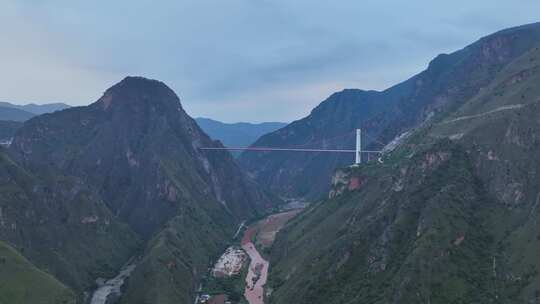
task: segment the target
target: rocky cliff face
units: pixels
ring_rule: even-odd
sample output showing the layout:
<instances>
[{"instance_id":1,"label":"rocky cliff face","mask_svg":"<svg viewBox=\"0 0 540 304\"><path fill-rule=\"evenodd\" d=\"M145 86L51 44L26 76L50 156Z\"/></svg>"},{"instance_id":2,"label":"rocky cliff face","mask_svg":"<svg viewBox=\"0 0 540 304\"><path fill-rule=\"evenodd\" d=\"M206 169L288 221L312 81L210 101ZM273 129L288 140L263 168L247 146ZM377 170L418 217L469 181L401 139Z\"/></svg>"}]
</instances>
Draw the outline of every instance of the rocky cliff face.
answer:
<instances>
[{"instance_id":1,"label":"rocky cliff face","mask_svg":"<svg viewBox=\"0 0 540 304\"><path fill-rule=\"evenodd\" d=\"M476 94L493 80L494 75L537 43L540 38L540 25L535 24L502 31L489 36L455 53L440 55L431 62L426 70L404 82L381 92L356 90L346 90L334 94L313 110L310 115L283 128L260 138L253 146L280 147L337 148L354 149L355 141L354 129L362 128L365 135L363 140L365 149L381 149L384 145L403 132L454 109ZM353 157L329 154L265 153L246 153L240 159L242 165L259 181L288 196L299 196L318 197L327 192L330 179L334 168L353 163Z\"/></svg>"},{"instance_id":2,"label":"rocky cliff face","mask_svg":"<svg viewBox=\"0 0 540 304\"><path fill-rule=\"evenodd\" d=\"M528 49L497 70L486 64L486 71L492 71L491 80L470 97L454 103L417 129L384 159L384 164L372 163L355 168L341 169L335 176L330 199L311 207L278 235L272 259L275 264L271 274L273 291L271 303L344 303L536 303L540 294L540 265L534 254L540 247L539 203L540 164L535 156L539 142L540 88L540 44L538 38ZM524 47L517 36L532 31L539 26L530 26L502 32L483 40L486 46L477 48L496 65L516 48ZM461 88L472 88L470 81L476 81L477 77L473 77L460 84Z\"/></svg>"},{"instance_id":3,"label":"rocky cliff face","mask_svg":"<svg viewBox=\"0 0 540 304\"><path fill-rule=\"evenodd\" d=\"M240 221L262 213L277 201L261 190L243 174L228 153L219 151L203 152L199 147L220 147L220 143L211 140L184 111L176 94L163 83L138 77L128 77L106 91L98 101L86 107L76 107L36 117L28 121L17 132L8 153L18 168L27 172L52 172L73 182L61 184L70 195L66 200L66 215L57 215L57 210L63 205L59 203L40 207L48 210L50 218L59 217L59 221L75 221L82 227L93 227L106 234L107 225L114 222L127 223L126 229L145 241L143 257L129 284L126 297L132 300L128 303L151 302L170 303L191 302L197 281L205 270L210 258L221 250ZM60 222L44 228L44 233L50 233L51 242L62 242L63 238L56 239L50 230L62 225ZM83 287L95 275L93 266L87 268L88 276L81 278ZM27 241L37 243L40 233L30 232ZM87 199L95 212L85 212L83 197ZM75 259L86 262L91 256L65 257L69 261ZM18 224L31 226L33 222L22 218ZM112 255L116 249L107 248L101 255ZM82 232L72 230L70 236L75 240ZM112 240L119 241L122 236L109 235ZM161 282L142 289L149 282ZM59 279L70 284L64 276L58 275ZM79 194L83 189L88 189L87 195ZM141 253L131 250L128 254L135 255ZM39 188L29 186L28 192ZM36 221L40 221L42 215L36 215Z\"/></svg>"}]
</instances>

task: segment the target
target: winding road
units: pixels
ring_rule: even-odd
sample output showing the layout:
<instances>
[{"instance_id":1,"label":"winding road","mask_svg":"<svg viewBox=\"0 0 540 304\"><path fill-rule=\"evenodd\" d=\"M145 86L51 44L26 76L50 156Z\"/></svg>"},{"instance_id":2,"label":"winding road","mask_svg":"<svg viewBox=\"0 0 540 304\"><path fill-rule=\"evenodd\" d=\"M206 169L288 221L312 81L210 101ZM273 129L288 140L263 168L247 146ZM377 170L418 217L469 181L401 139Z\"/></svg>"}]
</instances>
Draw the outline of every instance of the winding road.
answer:
<instances>
[{"instance_id":1,"label":"winding road","mask_svg":"<svg viewBox=\"0 0 540 304\"><path fill-rule=\"evenodd\" d=\"M520 104L515 104L513 105L508 105L499 107L493 110L477 114L464 116L459 117L439 123L441 125L448 124L460 121L472 119L481 117L498 112L510 110L519 109L525 106L526 105Z\"/></svg>"}]
</instances>

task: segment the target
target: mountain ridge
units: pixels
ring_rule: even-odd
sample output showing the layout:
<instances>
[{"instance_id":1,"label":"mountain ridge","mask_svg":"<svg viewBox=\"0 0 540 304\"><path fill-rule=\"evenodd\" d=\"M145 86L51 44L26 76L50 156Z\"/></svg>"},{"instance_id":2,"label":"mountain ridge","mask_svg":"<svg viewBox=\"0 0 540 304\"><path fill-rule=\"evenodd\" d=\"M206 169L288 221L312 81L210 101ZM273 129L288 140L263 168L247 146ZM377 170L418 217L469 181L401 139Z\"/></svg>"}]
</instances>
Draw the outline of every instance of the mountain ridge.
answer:
<instances>
[{"instance_id":1,"label":"mountain ridge","mask_svg":"<svg viewBox=\"0 0 540 304\"><path fill-rule=\"evenodd\" d=\"M34 114L27 111L15 108L7 107L0 106L0 120L3 121L11 121L22 122L27 120L35 116Z\"/></svg>"},{"instance_id":2,"label":"mountain ridge","mask_svg":"<svg viewBox=\"0 0 540 304\"><path fill-rule=\"evenodd\" d=\"M485 37L460 50L450 54L441 54L430 62L427 69L402 82L383 91L349 90L334 93L313 110L309 115L279 130L261 137L253 146L300 146L314 148L354 149L354 130L362 127L364 135L364 149L379 150L398 135L417 126L437 115L442 115L453 107L459 106L460 102L471 97L488 84L499 70L537 44L540 39L540 22L529 25L507 29ZM352 157L317 154L304 155L283 153L279 154L261 153L242 155L239 160L242 166L260 182L289 196L316 199L329 190L328 186L333 169L353 162Z\"/></svg>"},{"instance_id":3,"label":"mountain ridge","mask_svg":"<svg viewBox=\"0 0 540 304\"><path fill-rule=\"evenodd\" d=\"M346 301L364 303L531 303L538 301L540 278L538 261L535 254L540 246L540 232L538 202L539 165L535 152L538 141L540 100L540 45L534 45L501 68L496 70L488 83L471 96L434 115L428 122L417 127L379 162L366 163L356 167L347 167L336 170L328 198L311 206L279 233L272 251L271 295L270 303L311 303L316 300L332 304Z\"/></svg>"},{"instance_id":4,"label":"mountain ridge","mask_svg":"<svg viewBox=\"0 0 540 304\"><path fill-rule=\"evenodd\" d=\"M197 123L205 132L214 139L220 140L226 147L247 147L254 143L259 137L263 135L284 127L286 123L274 122L252 123L241 122L235 123L225 123L207 118L199 117L195 119ZM239 156L238 152L232 152L233 156Z\"/></svg>"},{"instance_id":5,"label":"mountain ridge","mask_svg":"<svg viewBox=\"0 0 540 304\"><path fill-rule=\"evenodd\" d=\"M102 97L88 106L74 107L37 116L29 120L18 130L8 151L15 164L27 172L51 172L76 181L93 191L97 200L101 200L113 219L126 226L142 242L128 242L132 249L123 256L123 263L132 255L142 255L125 290L125 297L131 303L151 302L155 294L164 294L159 300L164 303L191 302L198 282L211 259L221 251L241 221L263 214L280 201L258 187L252 180L243 174L230 155L224 151L202 151L199 147L221 147L220 143L210 139L184 111L177 95L162 82L139 77L127 77L104 92ZM100 228L105 223L90 215L85 221ZM89 278L81 278L81 285L85 287L92 282ZM161 283L144 288L147 280ZM119 268L118 264L108 263L111 268ZM180 266L172 268L166 265L172 264Z\"/></svg>"},{"instance_id":6,"label":"mountain ridge","mask_svg":"<svg viewBox=\"0 0 540 304\"><path fill-rule=\"evenodd\" d=\"M17 109L37 115L54 112L65 109L71 107L71 106L64 103L50 103L40 104L30 103L19 105L20 104L15 104L8 102L4 102L0 101L0 107L4 107Z\"/></svg>"}]
</instances>

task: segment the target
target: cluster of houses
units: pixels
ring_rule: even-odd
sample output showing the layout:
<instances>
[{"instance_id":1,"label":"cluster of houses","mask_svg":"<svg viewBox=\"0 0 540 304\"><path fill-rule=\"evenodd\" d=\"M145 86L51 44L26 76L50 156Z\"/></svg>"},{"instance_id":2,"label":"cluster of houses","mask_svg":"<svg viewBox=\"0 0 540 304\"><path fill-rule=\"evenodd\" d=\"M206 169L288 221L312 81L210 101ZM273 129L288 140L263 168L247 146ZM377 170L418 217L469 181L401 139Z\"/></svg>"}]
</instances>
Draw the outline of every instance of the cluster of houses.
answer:
<instances>
[{"instance_id":1,"label":"cluster of houses","mask_svg":"<svg viewBox=\"0 0 540 304\"><path fill-rule=\"evenodd\" d=\"M201 295L198 299L198 303L201 304L205 304L209 303L209 302L211 298L211 296L207 294L205 294Z\"/></svg>"},{"instance_id":2,"label":"cluster of houses","mask_svg":"<svg viewBox=\"0 0 540 304\"><path fill-rule=\"evenodd\" d=\"M232 304L232 302L227 300L226 301L226 297L223 295L217 299L215 299L211 296L207 294L202 294L198 299L198 304Z\"/></svg>"},{"instance_id":3,"label":"cluster of houses","mask_svg":"<svg viewBox=\"0 0 540 304\"><path fill-rule=\"evenodd\" d=\"M246 262L248 258L246 253L243 249L230 245L217 261L211 270L211 275L216 278L225 278L240 274L243 266ZM201 294L202 288L200 288L199 293L195 302L198 304L232 304L233 302L229 300L227 294L219 294L215 295L205 294Z\"/></svg>"},{"instance_id":4,"label":"cluster of houses","mask_svg":"<svg viewBox=\"0 0 540 304\"><path fill-rule=\"evenodd\" d=\"M246 253L242 249L231 247L226 250L218 260L212 270L212 275L215 277L226 277L234 275L239 274L245 261L246 261L247 257Z\"/></svg>"}]
</instances>

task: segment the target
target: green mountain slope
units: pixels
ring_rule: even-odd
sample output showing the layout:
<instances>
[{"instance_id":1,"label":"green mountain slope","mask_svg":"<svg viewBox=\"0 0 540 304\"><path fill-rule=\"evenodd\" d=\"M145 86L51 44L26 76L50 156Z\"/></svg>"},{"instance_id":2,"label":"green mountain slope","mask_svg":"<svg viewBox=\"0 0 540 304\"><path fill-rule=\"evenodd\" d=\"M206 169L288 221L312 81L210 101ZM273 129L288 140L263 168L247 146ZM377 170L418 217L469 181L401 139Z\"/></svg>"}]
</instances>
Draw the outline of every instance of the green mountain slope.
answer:
<instances>
[{"instance_id":1,"label":"green mountain slope","mask_svg":"<svg viewBox=\"0 0 540 304\"><path fill-rule=\"evenodd\" d=\"M223 249L241 221L262 214L279 201L263 191L241 171L229 154L223 151L202 151L199 147L221 147L219 143L210 139L184 111L176 94L162 82L138 77L128 77L106 91L98 101L86 107L75 107L54 113L41 115L26 122L17 132L9 149L10 155L21 167L30 172L42 170L56 172L78 181L95 192L97 198L101 199L114 219L125 223L145 242L141 251L131 250L131 255L141 255L141 259L130 279L124 297L130 303L192 303L199 278L204 274L211 259ZM121 236L111 235L113 240Z\"/></svg>"},{"instance_id":2,"label":"green mountain slope","mask_svg":"<svg viewBox=\"0 0 540 304\"><path fill-rule=\"evenodd\" d=\"M371 179L371 175L361 175L363 191L348 193L319 205L290 226L276 245L280 249L274 258L279 263L273 268L271 277L277 289L273 295L273 303L425 303L451 303L456 300L465 303L480 303L482 299L494 299L491 272L491 260L495 245L490 234L482 220L491 210L486 203L487 198L481 184L476 181L465 154L458 149L442 144L412 159L402 170L409 170L401 191L388 191L393 179L397 179L393 169L383 173L375 169L376 178ZM414 171L408 168L420 168L427 158L434 161L428 166Z\"/></svg>"},{"instance_id":3,"label":"green mountain slope","mask_svg":"<svg viewBox=\"0 0 540 304\"><path fill-rule=\"evenodd\" d=\"M18 132L10 149L17 160L30 167L49 164L68 175L77 176L96 188L112 210L125 220L141 235L149 236L173 215L184 202L196 203L199 198L217 203L232 217L238 221L251 216L271 206L272 202L242 173L227 152L212 151L205 153L198 147L215 147L219 144L212 141L183 110L176 94L161 82L135 77L129 77L106 91L101 99L87 107L76 107L49 114L45 114L28 121Z\"/></svg>"},{"instance_id":4,"label":"green mountain slope","mask_svg":"<svg viewBox=\"0 0 540 304\"><path fill-rule=\"evenodd\" d=\"M537 44L540 39L540 24L532 24L502 31L486 37L457 52L439 55L431 62L426 70L406 81L383 91L346 90L335 93L313 110L310 115L283 128L260 138L253 146L282 147L333 148L355 149L355 128L362 128L365 135L363 140L365 149L380 149L398 135L435 117L475 95L492 81L496 73ZM240 159L241 164L261 183L290 196L306 196L314 199L327 192L331 174L336 167L350 164L354 161L351 155L282 153L246 153Z\"/></svg>"},{"instance_id":5,"label":"green mountain slope","mask_svg":"<svg viewBox=\"0 0 540 304\"><path fill-rule=\"evenodd\" d=\"M471 97L449 104L431 120L417 129L385 158L384 164L372 163L355 168L344 169L337 172L329 199L308 209L279 234L272 255L273 266L270 277L273 290L270 303L533 303L540 301L540 260L536 259L540 244L539 203L540 165L535 152L540 142L540 86L540 49L532 45L526 52L512 60L504 67L494 71L490 81Z\"/></svg>"},{"instance_id":6,"label":"green mountain slope","mask_svg":"<svg viewBox=\"0 0 540 304\"><path fill-rule=\"evenodd\" d=\"M34 266L14 249L5 243L0 242L0 303L5 304L24 304L28 303L43 304L71 304L75 303L75 296L73 292L50 275L38 269Z\"/></svg>"},{"instance_id":7,"label":"green mountain slope","mask_svg":"<svg viewBox=\"0 0 540 304\"><path fill-rule=\"evenodd\" d=\"M231 238L234 233L232 229L221 230L223 226L216 225L211 218L196 210L187 211L193 216L177 216L169 221L164 229L149 242L143 257L130 281L126 295L122 299L121 303L129 304L144 303L193 303L194 293L199 288L198 281L201 275L205 275L212 262L222 253L227 244L227 240Z\"/></svg>"},{"instance_id":8,"label":"green mountain slope","mask_svg":"<svg viewBox=\"0 0 540 304\"><path fill-rule=\"evenodd\" d=\"M111 276L130 256L137 247L137 238L127 226L118 222L97 194L76 179L66 177L54 171L28 171L17 164L1 149L0 154L0 215L0 239L13 245L27 258L40 268L49 272L79 293L93 286L94 280L100 276Z\"/></svg>"}]
</instances>

